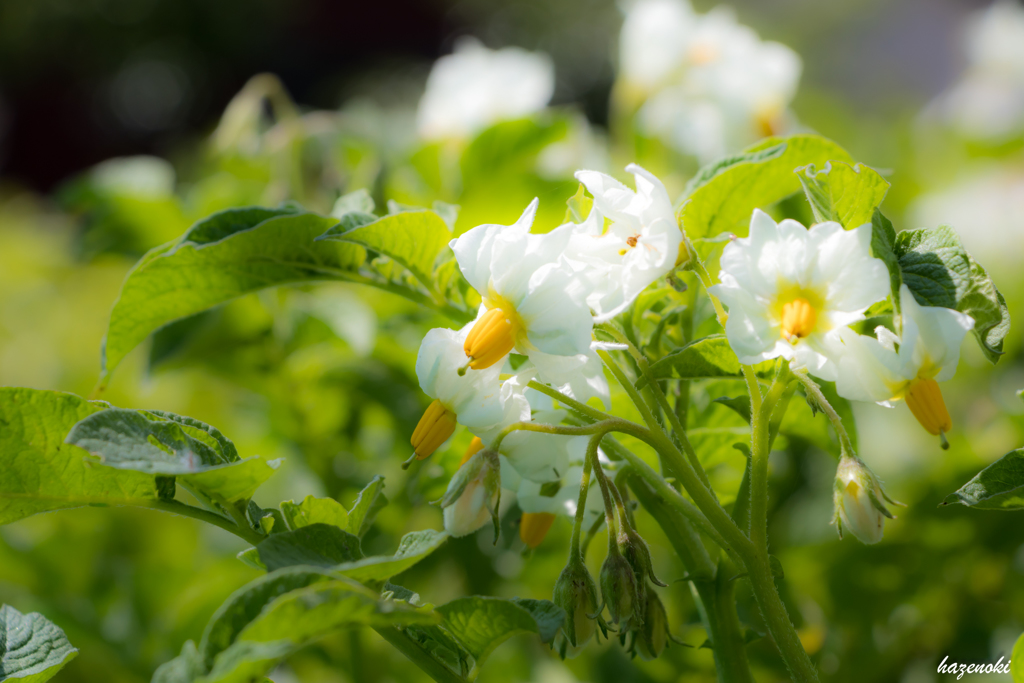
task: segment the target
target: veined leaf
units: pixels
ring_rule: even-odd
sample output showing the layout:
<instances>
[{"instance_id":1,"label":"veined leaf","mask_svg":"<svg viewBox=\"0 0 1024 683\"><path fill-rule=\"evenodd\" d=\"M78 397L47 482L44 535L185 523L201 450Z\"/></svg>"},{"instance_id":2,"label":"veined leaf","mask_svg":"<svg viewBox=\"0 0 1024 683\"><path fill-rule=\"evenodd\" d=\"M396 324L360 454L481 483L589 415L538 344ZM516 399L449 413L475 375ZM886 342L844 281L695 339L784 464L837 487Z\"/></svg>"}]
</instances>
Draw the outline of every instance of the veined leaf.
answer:
<instances>
[{"instance_id":1,"label":"veined leaf","mask_svg":"<svg viewBox=\"0 0 1024 683\"><path fill-rule=\"evenodd\" d=\"M819 170L814 163L795 170L803 187L817 222L836 221L848 230L870 222L875 210L882 202L891 184L872 169L860 163L853 166L846 163L829 161Z\"/></svg>"},{"instance_id":2,"label":"veined leaf","mask_svg":"<svg viewBox=\"0 0 1024 683\"><path fill-rule=\"evenodd\" d=\"M655 378L660 379L672 378L679 379L743 378L738 358L729 345L725 334L716 334L696 340L670 353L651 365L651 370ZM755 370L759 376L768 376L773 372L774 364L770 361L756 365ZM642 376L636 385L641 388L647 384Z\"/></svg>"},{"instance_id":3,"label":"veined leaf","mask_svg":"<svg viewBox=\"0 0 1024 683\"><path fill-rule=\"evenodd\" d=\"M313 241L336 223L336 219L285 209L244 208L221 212L199 222L177 242L159 247L142 257L127 277L112 311L102 356L102 382L106 382L113 371L126 355L154 331L171 322L200 312L247 293L282 284L337 278L358 268L365 260L365 249L354 244Z\"/></svg>"},{"instance_id":4,"label":"veined leaf","mask_svg":"<svg viewBox=\"0 0 1024 683\"><path fill-rule=\"evenodd\" d=\"M348 513L348 529L349 533L362 537L373 523L379 511L389 503L383 491L385 485L383 476L377 475L364 487L356 499L351 509Z\"/></svg>"},{"instance_id":5,"label":"veined leaf","mask_svg":"<svg viewBox=\"0 0 1024 683\"><path fill-rule=\"evenodd\" d=\"M349 229L342 225L336 225L317 238L317 241L336 241L357 244L387 256L411 272L415 278L429 290L434 291L434 265L439 254L446 247L452 236L447 224L436 212L428 210L417 210L394 213L367 224Z\"/></svg>"},{"instance_id":6,"label":"veined leaf","mask_svg":"<svg viewBox=\"0 0 1024 683\"><path fill-rule=\"evenodd\" d=\"M78 650L72 646L61 629L38 613L23 614L8 605L0 607L0 681L17 681L21 683L43 683L58 673L66 664L77 656Z\"/></svg>"},{"instance_id":7,"label":"veined leaf","mask_svg":"<svg viewBox=\"0 0 1024 683\"><path fill-rule=\"evenodd\" d=\"M105 404L93 403L71 394L16 388L0 388L0 519L0 524L7 524L41 512L90 505L147 505L161 498L156 476L149 474L105 467L91 461L87 452L64 442L64 438L76 423L105 408Z\"/></svg>"},{"instance_id":8,"label":"veined leaf","mask_svg":"<svg viewBox=\"0 0 1024 683\"><path fill-rule=\"evenodd\" d=\"M517 600L480 596L458 598L435 609L444 616L443 626L456 637L475 658L477 670L497 646L512 636L522 633L539 633L546 642L551 642L565 619L564 611L549 601Z\"/></svg>"},{"instance_id":9,"label":"veined leaf","mask_svg":"<svg viewBox=\"0 0 1024 683\"><path fill-rule=\"evenodd\" d=\"M1018 449L1010 452L984 469L958 490L946 497L943 504L959 503L967 506L981 509L1014 510L1024 509L1024 449Z\"/></svg>"},{"instance_id":10,"label":"veined leaf","mask_svg":"<svg viewBox=\"0 0 1024 683\"><path fill-rule=\"evenodd\" d=\"M259 558L270 571L286 567L302 565L329 568L347 562L352 562L362 558L359 538L335 526L322 523L315 523L295 530L274 534L258 544Z\"/></svg>"},{"instance_id":11,"label":"veined leaf","mask_svg":"<svg viewBox=\"0 0 1024 683\"><path fill-rule=\"evenodd\" d=\"M203 493L201 497L230 503L251 497L253 492L274 473L280 461L267 461L259 457L241 459L232 443L217 430L197 420L168 413L110 408L88 416L75 425L67 436L66 441L96 455L105 466L157 475L174 476L191 490Z\"/></svg>"},{"instance_id":12,"label":"veined leaf","mask_svg":"<svg viewBox=\"0 0 1024 683\"><path fill-rule=\"evenodd\" d=\"M344 529L348 529L348 513L342 505L332 498L317 498L309 494L301 503L297 504L291 501L281 503L281 512L287 524L288 528L292 530L318 523L328 524Z\"/></svg>"},{"instance_id":13,"label":"veined leaf","mask_svg":"<svg viewBox=\"0 0 1024 683\"><path fill-rule=\"evenodd\" d=\"M955 231L950 226L940 226L934 230L922 229L901 232L896 237L894 252L899 260L903 283L908 286L918 303L925 306L940 306L958 310L971 316L975 323L973 332L989 362L995 363L1002 353L1003 341L1009 330L1010 319L1005 300L984 269L968 254Z\"/></svg>"},{"instance_id":14,"label":"veined leaf","mask_svg":"<svg viewBox=\"0 0 1024 683\"><path fill-rule=\"evenodd\" d=\"M436 550L448 539L447 532L427 529L408 533L402 538L395 554L391 556L373 556L350 562L341 563L333 568L336 572L363 583L382 582L408 569Z\"/></svg>"},{"instance_id":15,"label":"veined leaf","mask_svg":"<svg viewBox=\"0 0 1024 683\"><path fill-rule=\"evenodd\" d=\"M737 155L706 166L687 186L685 201L680 213L680 222L690 239L712 237L726 231L745 237L753 209L767 207L801 190L800 180L793 171L797 168L811 164L821 165L830 160L853 162L848 153L831 140L815 135L795 135L784 138L769 138Z\"/></svg>"},{"instance_id":16,"label":"veined leaf","mask_svg":"<svg viewBox=\"0 0 1024 683\"><path fill-rule=\"evenodd\" d=\"M899 294L903 280L899 260L895 252L896 234L891 222L876 208L871 218L872 236L870 247L873 256L882 260L885 264L889 273L891 296L896 312L900 311Z\"/></svg>"}]
</instances>

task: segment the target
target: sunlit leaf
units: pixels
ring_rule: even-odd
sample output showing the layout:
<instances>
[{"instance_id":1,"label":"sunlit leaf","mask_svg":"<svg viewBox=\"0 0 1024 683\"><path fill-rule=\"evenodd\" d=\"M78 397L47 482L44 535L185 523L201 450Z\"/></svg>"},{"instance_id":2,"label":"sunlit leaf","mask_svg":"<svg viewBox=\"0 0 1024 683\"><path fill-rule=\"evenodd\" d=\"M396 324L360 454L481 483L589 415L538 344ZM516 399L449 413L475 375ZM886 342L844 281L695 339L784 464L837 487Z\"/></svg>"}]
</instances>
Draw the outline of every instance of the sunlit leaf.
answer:
<instances>
[{"instance_id":1,"label":"sunlit leaf","mask_svg":"<svg viewBox=\"0 0 1024 683\"><path fill-rule=\"evenodd\" d=\"M651 365L651 370L655 378L696 379L721 378L742 378L739 360L723 334L715 334L694 341L668 354ZM771 360L754 367L759 376L768 376L773 372L774 364ZM646 386L646 381L642 378L637 383L638 387Z\"/></svg>"},{"instance_id":2,"label":"sunlit leaf","mask_svg":"<svg viewBox=\"0 0 1024 683\"><path fill-rule=\"evenodd\" d=\"M971 507L982 509L1013 510L1024 509L1024 449L1018 449L1010 452L984 469L958 490L946 497L943 504L959 503Z\"/></svg>"},{"instance_id":3,"label":"sunlit leaf","mask_svg":"<svg viewBox=\"0 0 1024 683\"><path fill-rule=\"evenodd\" d=\"M78 654L78 650L72 646L61 629L38 613L23 614L8 605L3 605L0 609L0 681L17 681L21 683L42 683L50 679Z\"/></svg>"},{"instance_id":4,"label":"sunlit leaf","mask_svg":"<svg viewBox=\"0 0 1024 683\"><path fill-rule=\"evenodd\" d=\"M565 619L565 614L562 609L546 601L523 601L481 596L473 596L457 599L436 608L444 617L443 626L456 637L475 658L477 670L496 647L509 638L520 633L539 633L548 643L552 640Z\"/></svg>"},{"instance_id":5,"label":"sunlit leaf","mask_svg":"<svg viewBox=\"0 0 1024 683\"><path fill-rule=\"evenodd\" d=\"M797 169L797 176L803 187L817 222L836 221L848 230L870 222L876 209L882 202L890 186L888 182L872 169L862 164L851 165L836 161L828 161L819 169L814 163Z\"/></svg>"},{"instance_id":6,"label":"sunlit leaf","mask_svg":"<svg viewBox=\"0 0 1024 683\"><path fill-rule=\"evenodd\" d=\"M345 562L334 567L335 571L360 582L382 582L410 568L440 547L448 538L447 532L427 529L408 533L402 538L394 555L390 556L373 556L350 562Z\"/></svg>"},{"instance_id":7,"label":"sunlit leaf","mask_svg":"<svg viewBox=\"0 0 1024 683\"><path fill-rule=\"evenodd\" d=\"M362 489L348 513L348 531L357 536L362 537L372 524L378 512L386 506L388 501L383 492L384 486L384 477L377 475Z\"/></svg>"},{"instance_id":8,"label":"sunlit leaf","mask_svg":"<svg viewBox=\"0 0 1024 683\"><path fill-rule=\"evenodd\" d=\"M257 546L260 559L270 571L286 567L302 565L321 567L331 567L347 562L351 562L362 558L359 538L335 526L322 523L316 523L293 530L271 535Z\"/></svg>"},{"instance_id":9,"label":"sunlit leaf","mask_svg":"<svg viewBox=\"0 0 1024 683\"><path fill-rule=\"evenodd\" d=\"M281 503L281 512L289 529L293 530L316 523L322 523L332 525L344 529L348 529L348 513L342 505L332 498L318 498L309 494L302 502L297 504L291 501Z\"/></svg>"}]
</instances>

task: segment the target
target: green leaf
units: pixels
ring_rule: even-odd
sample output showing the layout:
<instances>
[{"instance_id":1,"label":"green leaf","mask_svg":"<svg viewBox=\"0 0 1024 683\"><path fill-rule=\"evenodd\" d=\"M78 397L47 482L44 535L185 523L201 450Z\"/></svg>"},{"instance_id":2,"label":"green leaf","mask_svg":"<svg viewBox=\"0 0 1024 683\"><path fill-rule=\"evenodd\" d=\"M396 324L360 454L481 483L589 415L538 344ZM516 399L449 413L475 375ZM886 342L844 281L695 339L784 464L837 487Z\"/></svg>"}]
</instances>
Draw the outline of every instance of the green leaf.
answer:
<instances>
[{"instance_id":1,"label":"green leaf","mask_svg":"<svg viewBox=\"0 0 1024 683\"><path fill-rule=\"evenodd\" d=\"M277 210L247 208L224 211L199 222L178 241L152 250L141 259L127 276L112 312L102 354L102 383L108 381L111 374L127 354L153 332L170 322L190 316L245 294L278 285L336 278L359 267L365 259L365 249L353 244L313 241L338 221L309 213L295 213L288 209Z\"/></svg>"},{"instance_id":2,"label":"green leaf","mask_svg":"<svg viewBox=\"0 0 1024 683\"><path fill-rule=\"evenodd\" d=\"M348 513L348 532L361 538L371 526L379 511L387 505L388 501L383 491L385 485L383 476L377 475L363 488Z\"/></svg>"},{"instance_id":3,"label":"green leaf","mask_svg":"<svg viewBox=\"0 0 1024 683\"><path fill-rule=\"evenodd\" d=\"M435 609L444 616L443 626L475 657L477 670L497 646L512 636L522 633L536 633L552 639L564 621L565 614L562 609L546 601L518 601L486 596L474 596L456 599Z\"/></svg>"},{"instance_id":4,"label":"green leaf","mask_svg":"<svg viewBox=\"0 0 1024 683\"><path fill-rule=\"evenodd\" d=\"M427 529L408 533L401 539L398 549L393 556L373 556L350 562L341 563L333 568L336 572L363 583L374 582L382 582L410 568L440 547L448 538L447 532Z\"/></svg>"},{"instance_id":5,"label":"green leaf","mask_svg":"<svg viewBox=\"0 0 1024 683\"><path fill-rule=\"evenodd\" d=\"M326 571L308 567L297 567L278 570L256 579L233 593L220 607L207 624L199 646L199 652L205 667L212 666L214 657L232 644L243 629L256 618L267 604L278 597L294 590L332 579L331 574Z\"/></svg>"},{"instance_id":6,"label":"green leaf","mask_svg":"<svg viewBox=\"0 0 1024 683\"><path fill-rule=\"evenodd\" d=\"M87 452L63 441L69 430L82 419L105 408L105 404L89 402L71 394L15 388L0 388L0 524L7 524L41 512L91 505L148 505L161 498L154 475L103 467L91 462Z\"/></svg>"},{"instance_id":7,"label":"green leaf","mask_svg":"<svg viewBox=\"0 0 1024 683\"><path fill-rule=\"evenodd\" d=\"M746 150L742 154L724 159L702 169L688 185L685 194L685 202L680 215L681 224L690 239L711 237L726 231L742 236L746 235L753 209L767 207L801 190L800 181L793 171L797 168L811 164L823 164L830 160L853 162L848 153L832 141L816 135L795 135L784 138L769 138Z\"/></svg>"},{"instance_id":8,"label":"green leaf","mask_svg":"<svg viewBox=\"0 0 1024 683\"><path fill-rule=\"evenodd\" d=\"M971 316L975 323L973 332L987 358L994 364L1002 354L1003 341L1009 330L1010 319L1005 301L984 269L965 250L958 235L951 227L944 225L932 230L924 229L905 231L898 234L894 246L894 251L899 260L903 280L919 303L924 306L939 306L955 309Z\"/></svg>"},{"instance_id":9,"label":"green leaf","mask_svg":"<svg viewBox=\"0 0 1024 683\"><path fill-rule=\"evenodd\" d=\"M743 378L738 358L731 348L724 334L715 334L694 341L673 351L651 365L651 371L656 379L674 378L679 379ZM755 365L755 370L759 376L769 376L775 366L771 361ZM641 388L647 384L642 376L636 385Z\"/></svg>"},{"instance_id":10,"label":"green leaf","mask_svg":"<svg viewBox=\"0 0 1024 683\"><path fill-rule=\"evenodd\" d=\"M66 664L77 656L78 650L72 646L61 629L38 613L22 614L9 605L3 605L0 609L0 681L18 681L22 683L43 683L58 673Z\"/></svg>"},{"instance_id":11,"label":"green leaf","mask_svg":"<svg viewBox=\"0 0 1024 683\"><path fill-rule=\"evenodd\" d=\"M315 523L295 530L274 534L258 544L259 557L270 571L286 567L299 565L323 567L333 567L342 563L355 561L362 558L359 538L335 526L321 523Z\"/></svg>"},{"instance_id":12,"label":"green leaf","mask_svg":"<svg viewBox=\"0 0 1024 683\"><path fill-rule=\"evenodd\" d=\"M891 296L896 312L899 313L899 293L903 281L899 260L894 250L896 241L896 233L891 223L877 208L871 218L872 230L872 237L870 247L873 256L882 260L885 264L889 273Z\"/></svg>"},{"instance_id":13,"label":"green leaf","mask_svg":"<svg viewBox=\"0 0 1024 683\"><path fill-rule=\"evenodd\" d=\"M291 501L281 503L281 512L289 529L292 530L318 523L328 524L348 530L348 513L342 505L332 498L317 498L309 494L301 503L297 504Z\"/></svg>"},{"instance_id":14,"label":"green leaf","mask_svg":"<svg viewBox=\"0 0 1024 683\"><path fill-rule=\"evenodd\" d=\"M158 667L151 679L151 683L192 683L206 673L206 668L194 642L190 640L184 644L180 655Z\"/></svg>"},{"instance_id":15,"label":"green leaf","mask_svg":"<svg viewBox=\"0 0 1024 683\"><path fill-rule=\"evenodd\" d=\"M1010 452L984 469L958 490L945 498L943 505L957 503L981 509L1012 510L1024 509L1024 447Z\"/></svg>"},{"instance_id":16,"label":"green leaf","mask_svg":"<svg viewBox=\"0 0 1024 683\"><path fill-rule=\"evenodd\" d=\"M274 473L280 461L267 461L257 456L241 460L232 443L216 429L194 419L163 412L110 408L84 418L70 430L65 442L77 446L100 458L103 466L152 474L171 475L191 490L202 492L204 498L231 503L251 497L252 493Z\"/></svg>"},{"instance_id":17,"label":"green leaf","mask_svg":"<svg viewBox=\"0 0 1024 683\"><path fill-rule=\"evenodd\" d=\"M817 222L835 221L849 230L870 222L877 208L883 200L891 185L873 169L859 163L853 166L846 163L828 161L819 172L815 163L795 170L808 199Z\"/></svg>"},{"instance_id":18,"label":"green leaf","mask_svg":"<svg viewBox=\"0 0 1024 683\"><path fill-rule=\"evenodd\" d=\"M357 244L387 256L411 272L415 278L429 290L434 290L434 265L439 254L446 247L452 236L451 232L444 220L435 211L425 210L395 212L371 223L350 229L338 224L319 237L317 241L335 241Z\"/></svg>"},{"instance_id":19,"label":"green leaf","mask_svg":"<svg viewBox=\"0 0 1024 683\"><path fill-rule=\"evenodd\" d=\"M372 215L375 208L375 203L367 189L361 188L338 198L333 207L331 213L332 216L339 219L349 213L356 212Z\"/></svg>"},{"instance_id":20,"label":"green leaf","mask_svg":"<svg viewBox=\"0 0 1024 683\"><path fill-rule=\"evenodd\" d=\"M263 643L242 641L234 644L217 658L209 674L195 679L195 683L250 683L263 679L263 675L275 667L278 662L288 656L298 648L290 641L279 641Z\"/></svg>"},{"instance_id":21,"label":"green leaf","mask_svg":"<svg viewBox=\"0 0 1024 683\"><path fill-rule=\"evenodd\" d=\"M582 223L589 215L593 205L593 199L587 195L585 187L581 182L576 192L566 203L567 207L564 222Z\"/></svg>"}]
</instances>

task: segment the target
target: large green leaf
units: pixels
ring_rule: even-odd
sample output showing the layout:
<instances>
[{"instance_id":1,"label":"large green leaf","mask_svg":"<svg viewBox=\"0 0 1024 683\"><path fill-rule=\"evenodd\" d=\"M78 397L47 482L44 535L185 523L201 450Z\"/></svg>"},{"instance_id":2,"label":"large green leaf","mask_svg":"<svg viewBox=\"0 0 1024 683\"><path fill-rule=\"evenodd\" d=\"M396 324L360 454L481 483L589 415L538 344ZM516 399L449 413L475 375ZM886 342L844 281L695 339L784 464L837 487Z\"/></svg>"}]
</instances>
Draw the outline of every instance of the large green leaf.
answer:
<instances>
[{"instance_id":1,"label":"large green leaf","mask_svg":"<svg viewBox=\"0 0 1024 683\"><path fill-rule=\"evenodd\" d=\"M260 559L270 572L281 568L300 565L322 567L333 567L340 564L361 559L360 541L358 537L330 524L316 523L290 531L273 534L257 546Z\"/></svg>"},{"instance_id":2,"label":"large green leaf","mask_svg":"<svg viewBox=\"0 0 1024 683\"><path fill-rule=\"evenodd\" d=\"M8 605L0 607L0 681L17 681L21 683L42 683L53 677L71 660L77 656L78 650L72 646L61 629L38 613L23 614Z\"/></svg>"},{"instance_id":3,"label":"large green leaf","mask_svg":"<svg viewBox=\"0 0 1024 683\"><path fill-rule=\"evenodd\" d=\"M154 249L143 257L128 275L112 311L103 351L103 383L130 351L154 331L171 322L200 312L247 293L277 285L342 277L358 268L365 259L365 249L352 243L315 242L316 238L335 224L338 220L309 213L295 213L288 209L276 210L245 208L221 212L199 222L177 242Z\"/></svg>"},{"instance_id":4,"label":"large green leaf","mask_svg":"<svg viewBox=\"0 0 1024 683\"><path fill-rule=\"evenodd\" d=\"M344 529L348 529L348 512L341 504L332 498L318 498L309 494L302 502L297 504L291 501L281 503L281 512L289 529L293 530L316 523L322 523L332 525Z\"/></svg>"},{"instance_id":5,"label":"large green leaf","mask_svg":"<svg viewBox=\"0 0 1024 683\"><path fill-rule=\"evenodd\" d=\"M0 388L0 524L6 524L41 512L90 505L148 505L162 497L156 478L150 474L104 467L92 462L87 452L64 442L64 438L76 423L106 407L67 393L15 388Z\"/></svg>"},{"instance_id":6,"label":"large green leaf","mask_svg":"<svg viewBox=\"0 0 1024 683\"><path fill-rule=\"evenodd\" d=\"M233 444L216 429L194 419L158 411L139 411L111 408L90 415L74 425L65 441L98 456L105 466L157 475L174 476L191 490L201 492L203 498L228 503L249 498L256 489L271 476L279 465L279 461L267 461L257 456L245 459L239 457Z\"/></svg>"},{"instance_id":7,"label":"large green leaf","mask_svg":"<svg viewBox=\"0 0 1024 683\"><path fill-rule=\"evenodd\" d=\"M1002 353L1003 341L1009 330L1010 319L1005 301L984 269L965 250L958 235L951 227L944 225L932 230L920 229L901 232L896 237L894 252L899 260L903 283L907 285L918 302L925 306L939 306L958 310L971 316L975 323L973 332L987 358L994 364Z\"/></svg>"},{"instance_id":8,"label":"large green leaf","mask_svg":"<svg viewBox=\"0 0 1024 683\"><path fill-rule=\"evenodd\" d=\"M797 176L804 189L816 221L821 222L832 221L840 223L847 230L869 223L876 209L882 202L890 186L888 182L872 169L862 164L851 165L836 161L829 161L819 170L814 163L797 170Z\"/></svg>"},{"instance_id":9,"label":"large green leaf","mask_svg":"<svg viewBox=\"0 0 1024 683\"><path fill-rule=\"evenodd\" d=\"M350 562L341 563L333 568L336 572L358 581L366 583L373 582L382 582L410 568L440 547L449 536L446 532L427 529L408 533L401 540L398 548L393 556L373 556Z\"/></svg>"},{"instance_id":10,"label":"large green leaf","mask_svg":"<svg viewBox=\"0 0 1024 683\"><path fill-rule=\"evenodd\" d=\"M511 600L495 597L474 596L457 599L436 608L444 617L443 626L456 637L475 658L477 670L495 648L510 637L523 633L540 634L545 642L551 642L564 620L565 614L562 609L547 601L525 600Z\"/></svg>"},{"instance_id":11,"label":"large green leaf","mask_svg":"<svg viewBox=\"0 0 1024 683\"><path fill-rule=\"evenodd\" d=\"M832 141L816 135L795 135L784 138L769 138L748 149L742 154L724 159L705 167L687 186L684 205L680 214L681 225L691 239L710 237L726 231L742 236L746 234L753 209L767 207L799 191L802 185L793 170L811 164L822 165L831 160L853 162L848 153Z\"/></svg>"},{"instance_id":12,"label":"large green leaf","mask_svg":"<svg viewBox=\"0 0 1024 683\"><path fill-rule=\"evenodd\" d=\"M966 506L982 509L1015 510L1024 509L1024 449L1018 449L1010 452L984 469L958 490L945 498L944 504L960 503Z\"/></svg>"},{"instance_id":13,"label":"large green leaf","mask_svg":"<svg viewBox=\"0 0 1024 683\"><path fill-rule=\"evenodd\" d=\"M650 366L655 378L660 379L674 378L681 379L742 378L740 364L725 335L715 334L694 341L668 354ZM774 363L770 361L756 365L754 370L761 376L767 376L773 371ZM642 376L637 385L642 388L647 383Z\"/></svg>"},{"instance_id":14,"label":"large green leaf","mask_svg":"<svg viewBox=\"0 0 1024 683\"><path fill-rule=\"evenodd\" d=\"M358 244L389 257L411 272L421 284L429 290L434 290L434 267L438 256L451 239L451 232L442 217L430 209L395 213L361 226L350 228L342 224L336 225L316 239L329 240Z\"/></svg>"}]
</instances>

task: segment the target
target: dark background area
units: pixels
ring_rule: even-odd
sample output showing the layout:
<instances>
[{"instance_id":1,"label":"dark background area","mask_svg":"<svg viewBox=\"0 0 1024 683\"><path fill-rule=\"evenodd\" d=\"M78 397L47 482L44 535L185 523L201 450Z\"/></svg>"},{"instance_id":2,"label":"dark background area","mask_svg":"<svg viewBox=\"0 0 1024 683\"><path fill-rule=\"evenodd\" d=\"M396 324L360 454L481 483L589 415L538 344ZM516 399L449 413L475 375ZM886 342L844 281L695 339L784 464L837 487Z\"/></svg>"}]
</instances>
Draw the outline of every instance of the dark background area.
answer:
<instances>
[{"instance_id":1,"label":"dark background area","mask_svg":"<svg viewBox=\"0 0 1024 683\"><path fill-rule=\"evenodd\" d=\"M230 99L252 75L266 71L277 73L300 104L333 109L355 94L371 89L376 75L403 73L415 82L421 81L433 60L449 51L456 36L473 33L493 48L513 44L551 53L559 70L556 102L579 101L593 122L604 123L620 14L617 4L606 0L527 1L498 3L485 0L293 0L1 0L0 5L0 176L45 192L74 173L112 156L146 153L165 155L209 131ZM797 111L813 125L817 91L842 99L861 115L882 117L909 104L922 104L953 80L961 68L958 42L963 18L986 0L744 0L733 3L741 19L768 37L788 43L804 56L805 72ZM704 11L716 3L695 2Z\"/></svg>"}]
</instances>

